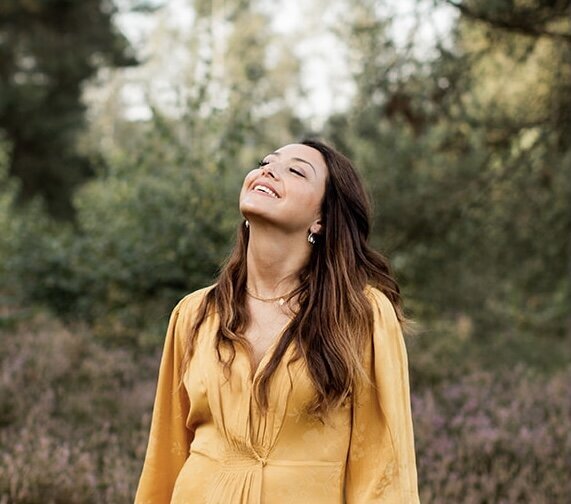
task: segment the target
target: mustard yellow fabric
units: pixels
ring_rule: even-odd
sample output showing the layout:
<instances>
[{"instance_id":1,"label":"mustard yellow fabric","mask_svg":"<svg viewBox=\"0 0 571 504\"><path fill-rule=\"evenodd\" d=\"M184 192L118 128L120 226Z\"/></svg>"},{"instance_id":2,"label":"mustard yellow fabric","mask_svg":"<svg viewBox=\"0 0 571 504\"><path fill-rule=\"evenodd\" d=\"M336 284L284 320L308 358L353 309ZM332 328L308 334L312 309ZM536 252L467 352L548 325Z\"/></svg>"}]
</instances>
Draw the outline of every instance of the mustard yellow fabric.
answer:
<instances>
[{"instance_id":1,"label":"mustard yellow fabric","mask_svg":"<svg viewBox=\"0 0 571 504\"><path fill-rule=\"evenodd\" d=\"M200 332L195 352L179 388L179 369L188 328L207 289L200 290L184 297L173 310L168 327L160 369L147 453L135 500L135 504L357 504L380 503L406 504L419 502L410 402L407 355L400 326L391 303L381 291L369 287L368 294L374 308L375 330L365 356L365 365L372 383L355 389L352 400L334 412L324 424L307 415L303 408L312 398L312 385L306 368L301 359L289 364L294 345L289 347L270 384L269 412L262 416L252 398L251 366L245 350L238 346L230 380L224 377L215 352L214 338L218 322L215 314L209 317ZM272 355L277 339L267 351L253 377L254 383Z\"/></svg>"}]
</instances>

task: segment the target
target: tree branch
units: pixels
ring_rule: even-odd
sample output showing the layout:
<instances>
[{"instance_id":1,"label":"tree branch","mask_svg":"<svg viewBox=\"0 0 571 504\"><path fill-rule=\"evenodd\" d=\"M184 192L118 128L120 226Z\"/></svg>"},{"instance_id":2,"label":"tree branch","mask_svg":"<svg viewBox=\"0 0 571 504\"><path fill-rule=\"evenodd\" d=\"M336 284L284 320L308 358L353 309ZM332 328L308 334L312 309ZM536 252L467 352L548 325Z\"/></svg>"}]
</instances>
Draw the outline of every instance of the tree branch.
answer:
<instances>
[{"instance_id":1,"label":"tree branch","mask_svg":"<svg viewBox=\"0 0 571 504\"><path fill-rule=\"evenodd\" d=\"M538 37L547 37L566 42L571 44L571 33L552 31L541 26L535 26L520 19L516 21L494 18L481 12L473 10L462 3L458 3L453 0L444 0L444 2L458 9L464 16L490 25L497 28L524 35Z\"/></svg>"}]
</instances>

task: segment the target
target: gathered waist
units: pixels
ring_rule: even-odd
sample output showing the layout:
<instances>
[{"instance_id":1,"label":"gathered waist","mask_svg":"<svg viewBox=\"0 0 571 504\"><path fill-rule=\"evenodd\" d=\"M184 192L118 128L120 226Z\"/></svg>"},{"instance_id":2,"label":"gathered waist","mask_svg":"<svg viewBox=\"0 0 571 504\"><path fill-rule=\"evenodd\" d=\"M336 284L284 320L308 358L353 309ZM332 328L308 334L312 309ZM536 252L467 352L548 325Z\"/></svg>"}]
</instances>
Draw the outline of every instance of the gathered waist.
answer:
<instances>
[{"instance_id":1,"label":"gathered waist","mask_svg":"<svg viewBox=\"0 0 571 504\"><path fill-rule=\"evenodd\" d=\"M240 451L228 450L220 454L214 454L203 448L191 448L191 454L198 454L206 457L220 464L224 467L231 469L249 468L257 466L266 467L264 466L299 467L329 467L333 468L342 466L341 462L332 461L310 460L294 460L274 458L270 456L265 457L258 454L256 450Z\"/></svg>"},{"instance_id":2,"label":"gathered waist","mask_svg":"<svg viewBox=\"0 0 571 504\"><path fill-rule=\"evenodd\" d=\"M225 447L191 446L190 455L178 478L176 497L170 504L179 504L198 501L207 504L261 504L269 502L284 504L297 504L301 502L310 502L314 504L339 504L343 501L344 463L319 460L294 460L269 456L265 458L246 447Z\"/></svg>"}]
</instances>

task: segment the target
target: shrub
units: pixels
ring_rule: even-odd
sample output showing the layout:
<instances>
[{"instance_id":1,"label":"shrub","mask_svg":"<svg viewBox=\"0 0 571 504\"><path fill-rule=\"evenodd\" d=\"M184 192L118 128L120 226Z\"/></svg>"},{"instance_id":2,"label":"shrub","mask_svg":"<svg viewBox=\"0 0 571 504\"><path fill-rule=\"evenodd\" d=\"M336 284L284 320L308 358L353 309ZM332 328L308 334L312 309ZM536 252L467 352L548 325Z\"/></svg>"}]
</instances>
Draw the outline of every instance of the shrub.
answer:
<instances>
[{"instance_id":1,"label":"shrub","mask_svg":"<svg viewBox=\"0 0 571 504\"><path fill-rule=\"evenodd\" d=\"M241 135L230 140L211 131L203 138L189 136L189 120L171 124L159 117L139 130L135 124L130 127L139 135L135 143L107 158L97 177L77 190L72 201L77 213L74 223L58 223L43 214L39 206L24 210L13 208L15 188L0 192L0 245L0 279L3 285L14 285L24 303L40 303L49 307L60 317L68 319L78 318L92 323L96 335L109 342L150 347L158 343L155 335L160 333L152 321L172 308L174 302L188 292L210 284L228 251L239 221L238 196L244 174L255 166L253 147L243 145Z\"/></svg>"},{"instance_id":2,"label":"shrub","mask_svg":"<svg viewBox=\"0 0 571 504\"><path fill-rule=\"evenodd\" d=\"M77 213L75 223L57 223L46 216L38 204L19 210L14 205L16 188L13 184L0 192L0 277L3 285L14 285L14 294L27 303L40 303L50 307L58 316L68 319L79 318L93 324L96 334L105 338L107 342L152 345L158 342L148 335L160 333L152 321L169 310L174 302L189 291L210 284L227 251L239 219L238 194L242 177L248 165L222 174L226 167L215 159L209 159L206 152L197 157L193 149L165 137L158 125L140 145L112 160L99 176L79 189L73 198Z\"/></svg>"}]
</instances>

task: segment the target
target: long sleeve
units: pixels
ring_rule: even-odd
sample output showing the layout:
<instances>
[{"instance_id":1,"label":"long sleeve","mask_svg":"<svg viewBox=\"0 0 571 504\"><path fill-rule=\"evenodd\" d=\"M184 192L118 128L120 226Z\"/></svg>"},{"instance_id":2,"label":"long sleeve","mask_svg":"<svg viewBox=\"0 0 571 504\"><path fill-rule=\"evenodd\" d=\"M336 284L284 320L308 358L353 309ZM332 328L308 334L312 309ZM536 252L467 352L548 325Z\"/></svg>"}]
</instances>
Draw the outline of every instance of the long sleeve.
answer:
<instances>
[{"instance_id":1,"label":"long sleeve","mask_svg":"<svg viewBox=\"0 0 571 504\"><path fill-rule=\"evenodd\" d=\"M186 425L190 405L188 396L184 387L180 382L180 366L183 355L184 335L181 311L182 299L173 310L170 317L160 367L147 451L135 499L135 504L169 504L176 478L188 456L193 433Z\"/></svg>"},{"instance_id":2,"label":"long sleeve","mask_svg":"<svg viewBox=\"0 0 571 504\"><path fill-rule=\"evenodd\" d=\"M374 313L374 330L371 347L366 350L364 363L371 383L365 383L356 389L353 400L351 439L347 461L345 488L346 504L392 503L397 504L419 503L408 373L408 360L401 328L390 300L379 290L370 288L368 293L371 300Z\"/></svg>"}]
</instances>

